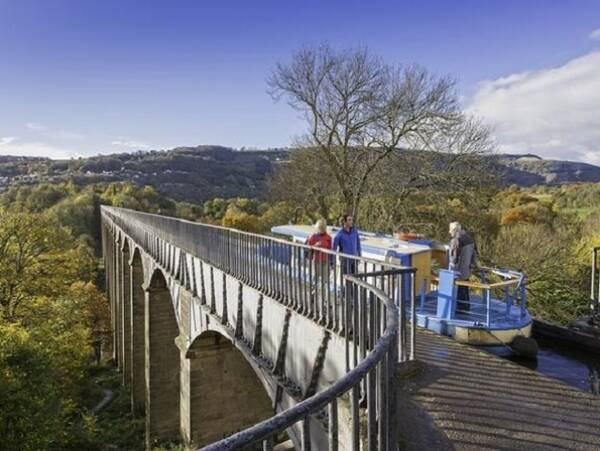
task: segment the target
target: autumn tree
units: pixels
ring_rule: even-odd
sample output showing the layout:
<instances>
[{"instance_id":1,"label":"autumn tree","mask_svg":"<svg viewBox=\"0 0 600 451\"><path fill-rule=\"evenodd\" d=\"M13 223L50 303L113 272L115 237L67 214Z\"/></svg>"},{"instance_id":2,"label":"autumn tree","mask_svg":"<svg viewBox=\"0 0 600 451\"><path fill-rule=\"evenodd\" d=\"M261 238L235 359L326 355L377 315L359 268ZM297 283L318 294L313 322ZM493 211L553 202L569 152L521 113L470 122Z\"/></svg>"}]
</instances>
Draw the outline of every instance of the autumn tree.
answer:
<instances>
[{"instance_id":1,"label":"autumn tree","mask_svg":"<svg viewBox=\"0 0 600 451\"><path fill-rule=\"evenodd\" d=\"M249 213L241 209L234 204L230 204L222 220L222 226L229 227L244 231L257 233L261 231L261 224L260 219L257 215Z\"/></svg>"},{"instance_id":2,"label":"autumn tree","mask_svg":"<svg viewBox=\"0 0 600 451\"><path fill-rule=\"evenodd\" d=\"M435 172L440 169L434 166L457 166L463 155L473 156L488 152L492 148L486 128L461 112L453 80L447 77L435 77L419 66L398 67L388 64L365 49L335 50L325 44L315 48L307 47L296 52L289 63L279 63L268 80L269 90L274 99L286 99L290 105L304 115L308 130L297 144L305 154L299 162L309 169L303 171L304 183L296 183L293 187L309 196L314 196L314 189L328 189L315 183L314 177L328 176L333 180L347 212L356 215L363 199L369 190L378 170L408 149L446 152L447 158L433 162ZM429 170L409 174L408 186L431 174ZM290 171L290 167L282 166L283 171Z\"/></svg>"},{"instance_id":3,"label":"autumn tree","mask_svg":"<svg viewBox=\"0 0 600 451\"><path fill-rule=\"evenodd\" d=\"M303 216L304 210L300 211L295 203L291 202L282 201L280 202L276 202L269 206L263 213L260 218L262 225L264 231L269 231L274 226L282 225L292 223L297 223L301 220L307 220L314 221L315 218Z\"/></svg>"},{"instance_id":4,"label":"autumn tree","mask_svg":"<svg viewBox=\"0 0 600 451\"><path fill-rule=\"evenodd\" d=\"M272 200L276 202L289 202L295 204L300 211L298 213L308 215L313 222L319 217L329 218L332 214L332 205L335 201L337 191L335 178L329 165L319 163L318 153L314 148L307 149L301 148L291 152L289 161L279 166L269 177L269 193Z\"/></svg>"},{"instance_id":5,"label":"autumn tree","mask_svg":"<svg viewBox=\"0 0 600 451\"><path fill-rule=\"evenodd\" d=\"M536 316L560 323L565 323L584 313L588 307L587 290L589 279L585 275L585 269L588 265L578 262L574 256L578 243L579 227L577 223L566 222L552 227L545 224L518 223L502 227L497 237L489 237L479 242L481 258L485 264L491 266L516 269L522 271L527 277L528 309Z\"/></svg>"},{"instance_id":6,"label":"autumn tree","mask_svg":"<svg viewBox=\"0 0 600 451\"><path fill-rule=\"evenodd\" d=\"M0 308L3 316L8 319L15 319L19 314L20 306L38 296L54 297L65 293L71 284L80 279L87 280L93 274L95 263L87 247L76 241L67 231L45 215L0 211Z\"/></svg>"},{"instance_id":7,"label":"autumn tree","mask_svg":"<svg viewBox=\"0 0 600 451\"><path fill-rule=\"evenodd\" d=\"M48 449L56 445L57 431L65 429L63 410L64 404L61 388L61 381L51 369L50 357L44 352L43 348L28 331L14 323L4 323L0 322L0 410L0 435L3 449L35 450Z\"/></svg>"},{"instance_id":8,"label":"autumn tree","mask_svg":"<svg viewBox=\"0 0 600 451\"><path fill-rule=\"evenodd\" d=\"M102 347L110 344L111 331L110 316L110 310L107 298L92 282L86 282L78 281L73 284L66 295L67 301L71 303L73 308L77 310L79 316L79 320L89 331L89 344L94 350L96 364L100 364L101 353Z\"/></svg>"}]
</instances>

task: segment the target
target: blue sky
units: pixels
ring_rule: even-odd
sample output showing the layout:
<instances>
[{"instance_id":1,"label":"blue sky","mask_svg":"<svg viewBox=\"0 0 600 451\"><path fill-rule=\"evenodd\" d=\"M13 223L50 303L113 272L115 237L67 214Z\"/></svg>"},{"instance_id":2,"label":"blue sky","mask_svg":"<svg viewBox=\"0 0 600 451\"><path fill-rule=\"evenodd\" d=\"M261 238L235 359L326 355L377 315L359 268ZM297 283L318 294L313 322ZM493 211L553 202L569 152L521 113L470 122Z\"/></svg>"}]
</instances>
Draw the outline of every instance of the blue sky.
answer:
<instances>
[{"instance_id":1,"label":"blue sky","mask_svg":"<svg viewBox=\"0 0 600 451\"><path fill-rule=\"evenodd\" d=\"M0 0L0 154L23 154L63 157L201 144L268 147L289 145L294 136L303 132L303 121L284 103L274 103L266 92L265 80L275 63L286 58L301 45L327 42L339 48L365 45L391 63L419 63L438 75L450 74L459 80L458 89L465 108L481 116L492 125L502 151L536 152L544 156L600 163L600 90L600 30L600 3L596 0L562 0L360 1L226 1Z\"/></svg>"}]
</instances>

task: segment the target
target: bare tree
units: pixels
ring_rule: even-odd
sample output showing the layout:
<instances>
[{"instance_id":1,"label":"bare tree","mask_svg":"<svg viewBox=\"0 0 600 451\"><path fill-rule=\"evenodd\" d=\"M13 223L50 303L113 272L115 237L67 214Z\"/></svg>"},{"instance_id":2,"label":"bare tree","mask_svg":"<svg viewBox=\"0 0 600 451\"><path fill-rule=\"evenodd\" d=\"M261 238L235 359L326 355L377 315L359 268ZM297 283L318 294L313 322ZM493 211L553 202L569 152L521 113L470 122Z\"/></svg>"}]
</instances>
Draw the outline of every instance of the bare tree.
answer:
<instances>
[{"instance_id":1,"label":"bare tree","mask_svg":"<svg viewBox=\"0 0 600 451\"><path fill-rule=\"evenodd\" d=\"M377 169L402 149L442 150L448 153L482 152L490 147L487 131L479 124L470 120L460 110L454 88L455 82L447 77L435 77L422 68L415 66L401 68L387 64L364 48L337 51L326 45L307 47L295 53L289 63L279 63L268 80L269 92L276 101L284 97L292 107L304 114L308 125L308 132L298 144L314 159L327 166L338 187L347 211L355 215Z\"/></svg>"},{"instance_id":2,"label":"bare tree","mask_svg":"<svg viewBox=\"0 0 600 451\"><path fill-rule=\"evenodd\" d=\"M331 193L336 191L335 180L328 165L322 163L313 148L301 148L292 152L289 161L282 162L269 177L270 197L276 201L280 200L293 202L307 216L313 221L320 217L329 218L331 211Z\"/></svg>"}]
</instances>

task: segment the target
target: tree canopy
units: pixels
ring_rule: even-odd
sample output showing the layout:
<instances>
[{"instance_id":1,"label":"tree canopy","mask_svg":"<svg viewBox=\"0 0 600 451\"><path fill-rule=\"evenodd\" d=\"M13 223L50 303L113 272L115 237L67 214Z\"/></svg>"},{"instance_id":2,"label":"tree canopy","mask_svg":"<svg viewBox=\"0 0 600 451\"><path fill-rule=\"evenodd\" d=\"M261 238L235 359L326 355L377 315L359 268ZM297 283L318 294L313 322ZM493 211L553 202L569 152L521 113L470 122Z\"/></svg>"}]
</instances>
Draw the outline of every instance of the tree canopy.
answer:
<instances>
[{"instance_id":1,"label":"tree canopy","mask_svg":"<svg viewBox=\"0 0 600 451\"><path fill-rule=\"evenodd\" d=\"M416 65L401 67L388 64L365 48L336 50L327 45L306 47L293 54L290 62L277 64L268 81L270 91L275 100L283 98L295 109L304 114L308 132L297 143L303 154L282 167L284 174L280 181L301 170L305 183L293 186L307 196L315 197L318 205L324 189L331 188L324 179L333 180L346 212L356 215L363 199L373 188L373 182L387 173L381 167L394 163L397 170L405 166L405 150L442 152L445 158L435 158L428 169L421 162L411 171L397 174L394 170L387 182L393 179L403 180L402 188L416 186L435 174L455 169L460 164L465 169L465 161L471 166L480 160L473 157L490 152L493 148L487 128L462 112L454 89L455 83L451 78L434 76L425 69Z\"/></svg>"}]
</instances>

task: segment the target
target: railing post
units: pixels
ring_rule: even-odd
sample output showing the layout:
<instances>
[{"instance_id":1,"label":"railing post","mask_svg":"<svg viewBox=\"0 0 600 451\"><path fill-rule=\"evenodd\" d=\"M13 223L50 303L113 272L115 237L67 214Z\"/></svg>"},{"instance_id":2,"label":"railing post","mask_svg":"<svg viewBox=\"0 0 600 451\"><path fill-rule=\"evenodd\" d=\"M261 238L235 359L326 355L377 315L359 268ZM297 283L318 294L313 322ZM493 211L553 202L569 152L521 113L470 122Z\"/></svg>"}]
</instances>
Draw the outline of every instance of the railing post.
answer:
<instances>
[{"instance_id":1,"label":"railing post","mask_svg":"<svg viewBox=\"0 0 600 451\"><path fill-rule=\"evenodd\" d=\"M360 451L360 417L359 408L360 386L360 382L352 386L351 393L351 409L352 413L351 417L352 425L352 451Z\"/></svg>"},{"instance_id":2,"label":"railing post","mask_svg":"<svg viewBox=\"0 0 600 451\"><path fill-rule=\"evenodd\" d=\"M226 233L227 239L226 243L227 249L227 264L226 262L227 267L225 271L230 274L234 273L233 272L232 270L231 257L231 230L227 230L227 235Z\"/></svg>"},{"instance_id":3,"label":"railing post","mask_svg":"<svg viewBox=\"0 0 600 451\"><path fill-rule=\"evenodd\" d=\"M416 324L417 320L416 315L415 284L415 274L413 271L411 274L411 289L410 293L411 299L411 325L410 348L410 355L409 360L415 360L416 331Z\"/></svg>"},{"instance_id":4,"label":"railing post","mask_svg":"<svg viewBox=\"0 0 600 451\"><path fill-rule=\"evenodd\" d=\"M600 309L600 269L598 266L598 259L596 259L596 267L595 265L596 273L596 281L597 286L596 299L596 303L597 309ZM600 250L600 246L595 248L596 252Z\"/></svg>"},{"instance_id":5,"label":"railing post","mask_svg":"<svg viewBox=\"0 0 600 451\"><path fill-rule=\"evenodd\" d=\"M378 431L376 414L377 415L376 407L377 403L376 392L376 368L374 368L366 375L366 389L367 411L367 427L368 447L369 451L377 451L378 443L377 431Z\"/></svg>"},{"instance_id":6,"label":"railing post","mask_svg":"<svg viewBox=\"0 0 600 451\"><path fill-rule=\"evenodd\" d=\"M387 435L387 440L388 448L392 449L396 449L397 437L396 419L397 395L397 384L395 383L396 367L399 358L398 341L397 337L392 342L391 346L387 353L386 362L387 376L386 387L387 415L386 419ZM396 333L397 334L401 333L400 332L399 328Z\"/></svg>"},{"instance_id":7,"label":"railing post","mask_svg":"<svg viewBox=\"0 0 600 451\"><path fill-rule=\"evenodd\" d=\"M526 288L525 286L526 278L524 278L522 283L520 287L521 293L521 303L520 301L521 314L522 318L526 313L526 306L527 302L526 297Z\"/></svg>"},{"instance_id":8,"label":"railing post","mask_svg":"<svg viewBox=\"0 0 600 451\"><path fill-rule=\"evenodd\" d=\"M350 372L350 339L349 334L350 326L349 328L350 322L348 315L344 315L346 319L345 320L342 326L346 333L344 334L345 350L346 372ZM350 280L345 280L345 285L344 290L345 288L346 293L350 291L352 285Z\"/></svg>"},{"instance_id":9,"label":"railing post","mask_svg":"<svg viewBox=\"0 0 600 451\"><path fill-rule=\"evenodd\" d=\"M405 304L403 295L404 289L404 282L405 278L404 278L402 274L396 276L395 303L398 309L399 320L398 343L398 357L400 362L406 361L406 338L405 334L406 328L406 319Z\"/></svg>"},{"instance_id":10,"label":"railing post","mask_svg":"<svg viewBox=\"0 0 600 451\"><path fill-rule=\"evenodd\" d=\"M302 422L302 451L309 451L311 450L311 446L310 423L310 416L307 416Z\"/></svg>"},{"instance_id":11,"label":"railing post","mask_svg":"<svg viewBox=\"0 0 600 451\"><path fill-rule=\"evenodd\" d=\"M356 285L354 285L352 290L347 293L344 300L346 307L347 316L352 315L352 332L353 354L353 367L358 366L359 346L362 337L360 337L359 306L358 297L360 296L361 292L360 288ZM346 334L351 333L347 329Z\"/></svg>"},{"instance_id":12,"label":"railing post","mask_svg":"<svg viewBox=\"0 0 600 451\"><path fill-rule=\"evenodd\" d=\"M597 279L600 278L600 274L597 274L597 254L598 248L594 247L592 250L592 254L591 289L591 293L590 297L591 301L591 307L597 314L599 309L600 297L600 280ZM598 283L598 293L596 293L596 283Z\"/></svg>"},{"instance_id":13,"label":"railing post","mask_svg":"<svg viewBox=\"0 0 600 451\"><path fill-rule=\"evenodd\" d=\"M388 431L389 433L388 424L388 407L389 401L387 384L388 386L388 376L389 378L387 363L390 357L391 350L388 350L388 352L384 358L378 365L378 381L379 385L378 396L378 431L379 441L378 445L380 450L387 450Z\"/></svg>"},{"instance_id":14,"label":"railing post","mask_svg":"<svg viewBox=\"0 0 600 451\"><path fill-rule=\"evenodd\" d=\"M263 451L273 451L274 443L273 437L271 436L269 437L263 441Z\"/></svg>"},{"instance_id":15,"label":"railing post","mask_svg":"<svg viewBox=\"0 0 600 451\"><path fill-rule=\"evenodd\" d=\"M335 398L329 403L328 418L329 422L328 425L328 431L329 451L338 451L338 412L337 399Z\"/></svg>"},{"instance_id":16,"label":"railing post","mask_svg":"<svg viewBox=\"0 0 600 451\"><path fill-rule=\"evenodd\" d=\"M490 288L486 288L485 290L486 308L486 326L489 327L491 322L491 313L490 309L491 305L491 297Z\"/></svg>"}]
</instances>

